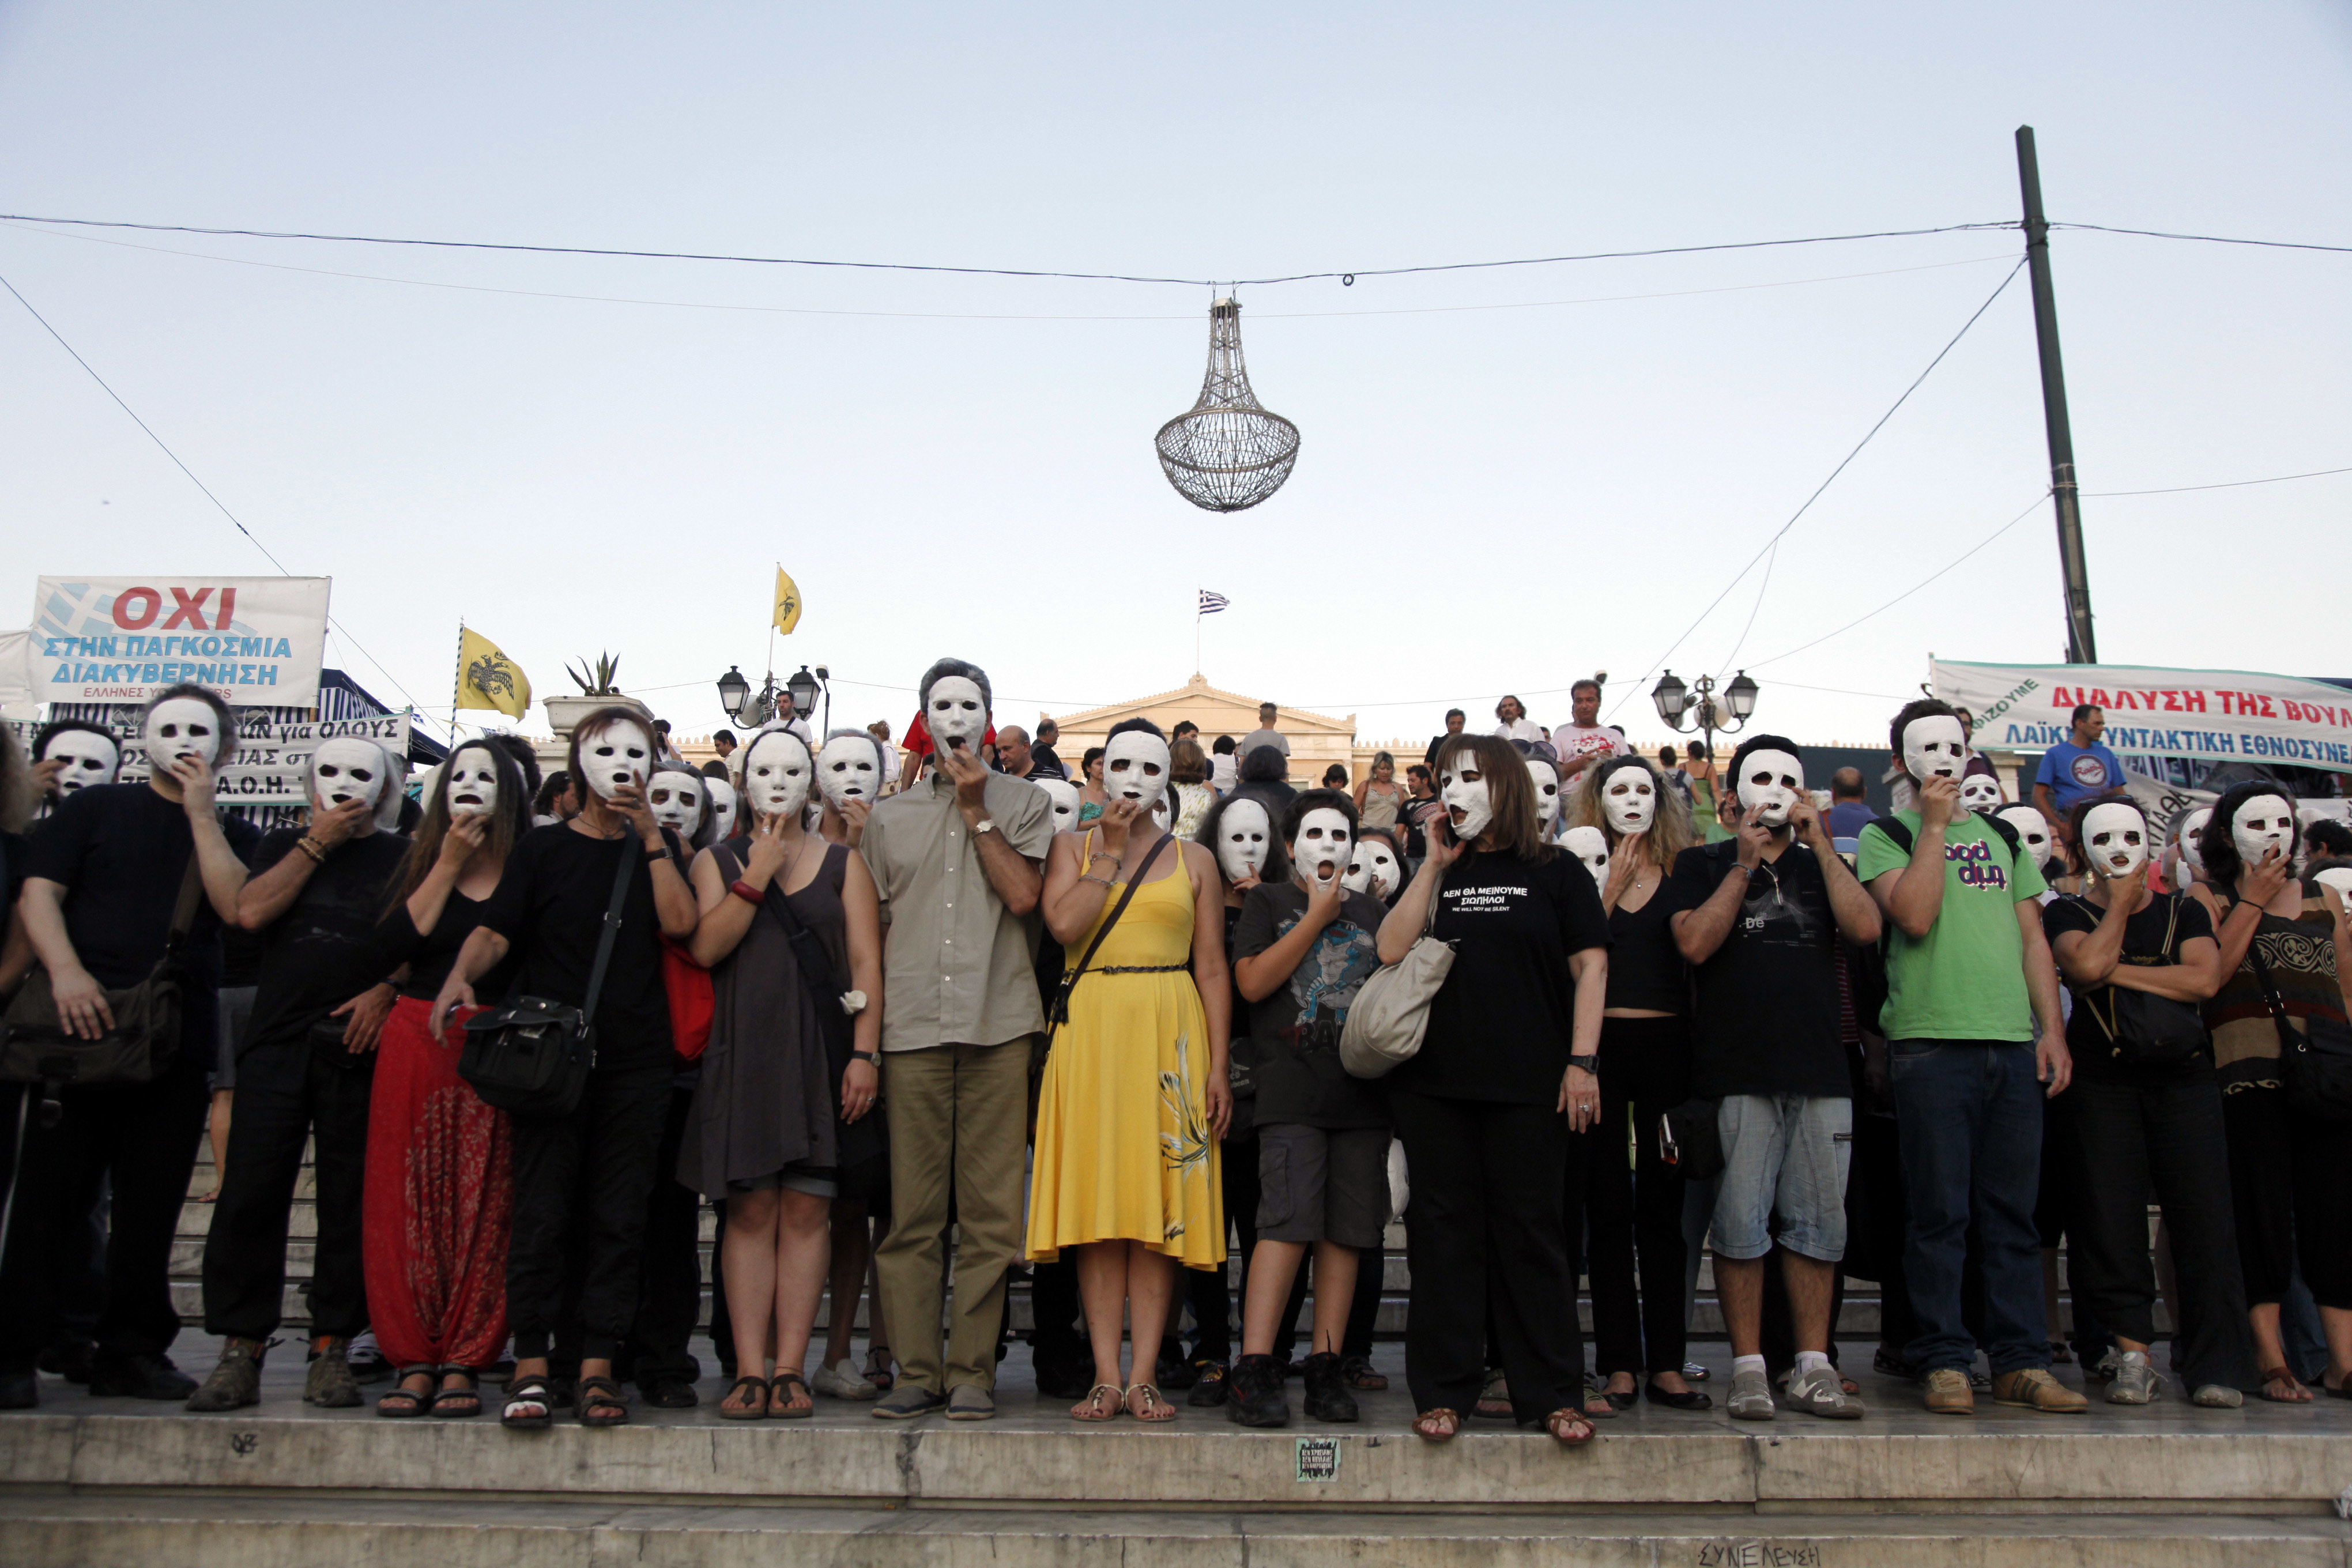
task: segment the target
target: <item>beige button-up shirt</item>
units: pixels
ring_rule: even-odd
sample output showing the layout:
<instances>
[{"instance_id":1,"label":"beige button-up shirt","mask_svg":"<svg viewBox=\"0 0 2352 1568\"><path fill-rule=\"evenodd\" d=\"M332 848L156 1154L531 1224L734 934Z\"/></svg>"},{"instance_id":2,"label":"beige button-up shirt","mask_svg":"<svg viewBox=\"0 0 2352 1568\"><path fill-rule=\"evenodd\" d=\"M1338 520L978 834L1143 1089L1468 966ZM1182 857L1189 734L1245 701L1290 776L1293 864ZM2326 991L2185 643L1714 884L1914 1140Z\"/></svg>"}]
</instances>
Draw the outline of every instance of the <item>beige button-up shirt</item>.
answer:
<instances>
[{"instance_id":1,"label":"beige button-up shirt","mask_svg":"<svg viewBox=\"0 0 2352 1568\"><path fill-rule=\"evenodd\" d=\"M859 847L877 884L886 931L883 1050L891 1052L959 1044L991 1046L1043 1031L1045 1021L1033 967L1042 917L1013 915L993 889L956 803L954 784L936 773L904 793L883 798L872 810ZM1045 860L1053 837L1049 796L1034 784L992 771L984 785L985 812L1013 850L1034 862Z\"/></svg>"}]
</instances>

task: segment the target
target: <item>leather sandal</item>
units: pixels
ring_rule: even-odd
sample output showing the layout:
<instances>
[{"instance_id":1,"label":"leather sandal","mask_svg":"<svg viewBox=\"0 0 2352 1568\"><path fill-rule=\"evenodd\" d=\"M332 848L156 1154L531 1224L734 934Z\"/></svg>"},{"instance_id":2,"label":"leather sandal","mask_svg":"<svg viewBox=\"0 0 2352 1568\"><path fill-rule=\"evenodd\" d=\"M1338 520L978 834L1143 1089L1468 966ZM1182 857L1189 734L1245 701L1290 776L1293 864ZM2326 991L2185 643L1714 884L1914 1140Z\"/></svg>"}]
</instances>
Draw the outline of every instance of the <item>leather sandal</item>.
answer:
<instances>
[{"instance_id":1,"label":"leather sandal","mask_svg":"<svg viewBox=\"0 0 2352 1568\"><path fill-rule=\"evenodd\" d=\"M436 1418L465 1418L478 1415L483 1411L478 1386L472 1369L459 1366L446 1366L438 1369L438 1376L444 1379L454 1376L465 1378L466 1382L462 1387L439 1386L431 1396L426 1406L428 1413Z\"/></svg>"},{"instance_id":2,"label":"leather sandal","mask_svg":"<svg viewBox=\"0 0 2352 1568\"><path fill-rule=\"evenodd\" d=\"M520 1379L509 1386L505 1404L500 1415L501 1426L516 1429L540 1429L549 1427L552 1419L552 1397L546 1380L541 1376Z\"/></svg>"},{"instance_id":3,"label":"leather sandal","mask_svg":"<svg viewBox=\"0 0 2352 1568\"><path fill-rule=\"evenodd\" d=\"M764 1418L769 1415L768 1381L759 1375L744 1375L736 1379L718 1407L718 1414L721 1418L738 1420L756 1420ZM758 1392L757 1403L748 1407L739 1407L732 1404L747 1388Z\"/></svg>"},{"instance_id":4,"label":"leather sandal","mask_svg":"<svg viewBox=\"0 0 2352 1568\"><path fill-rule=\"evenodd\" d=\"M773 1419L806 1419L814 1415L814 1394L808 1383L799 1371L781 1371L769 1384L770 1396L767 1415ZM793 1402L796 1394L808 1400L807 1404L795 1408Z\"/></svg>"},{"instance_id":5,"label":"leather sandal","mask_svg":"<svg viewBox=\"0 0 2352 1568\"><path fill-rule=\"evenodd\" d=\"M1121 1413L1125 1391L1115 1385L1108 1384L1097 1384L1089 1391L1086 1398L1069 1411L1072 1419L1087 1423L1108 1423Z\"/></svg>"},{"instance_id":6,"label":"leather sandal","mask_svg":"<svg viewBox=\"0 0 2352 1568\"><path fill-rule=\"evenodd\" d=\"M1449 1442L1458 1434L1461 1423L1460 1414L1452 1408L1440 1406L1419 1412L1411 1426L1414 1435L1433 1444Z\"/></svg>"},{"instance_id":7,"label":"leather sandal","mask_svg":"<svg viewBox=\"0 0 2352 1568\"><path fill-rule=\"evenodd\" d=\"M440 1368L428 1363L404 1366L398 1369L394 1387L378 1397L375 1413L388 1418L408 1418L423 1415L430 1409L436 1397L435 1391L429 1387L424 1391L413 1390L404 1385L413 1377L437 1378Z\"/></svg>"},{"instance_id":8,"label":"leather sandal","mask_svg":"<svg viewBox=\"0 0 2352 1568\"><path fill-rule=\"evenodd\" d=\"M575 1394L575 1406L580 1425L590 1427L614 1427L628 1423L629 1413L619 1384L610 1378L598 1376L580 1378Z\"/></svg>"},{"instance_id":9,"label":"leather sandal","mask_svg":"<svg viewBox=\"0 0 2352 1568\"><path fill-rule=\"evenodd\" d=\"M1552 1412L1545 1417L1544 1425L1548 1432L1565 1447L1581 1447L1591 1442L1596 1435L1596 1428L1590 1416L1577 1408L1565 1406Z\"/></svg>"},{"instance_id":10,"label":"leather sandal","mask_svg":"<svg viewBox=\"0 0 2352 1568\"><path fill-rule=\"evenodd\" d=\"M1175 1420L1179 1412L1156 1384L1149 1382L1139 1382L1129 1386L1122 1398L1122 1407L1137 1420L1149 1424L1162 1424ZM1136 1402L1140 1395L1140 1409Z\"/></svg>"}]
</instances>

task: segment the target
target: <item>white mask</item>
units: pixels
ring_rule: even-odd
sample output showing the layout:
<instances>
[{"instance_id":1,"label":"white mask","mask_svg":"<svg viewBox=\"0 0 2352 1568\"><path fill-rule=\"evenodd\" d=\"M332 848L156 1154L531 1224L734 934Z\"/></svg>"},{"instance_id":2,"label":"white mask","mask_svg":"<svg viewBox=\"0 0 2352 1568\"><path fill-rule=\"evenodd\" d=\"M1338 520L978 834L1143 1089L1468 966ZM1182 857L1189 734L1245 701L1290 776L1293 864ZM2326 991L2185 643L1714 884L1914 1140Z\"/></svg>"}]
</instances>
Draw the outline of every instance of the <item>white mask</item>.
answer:
<instances>
[{"instance_id":1,"label":"white mask","mask_svg":"<svg viewBox=\"0 0 2352 1568\"><path fill-rule=\"evenodd\" d=\"M600 798L609 801L617 790L626 787L643 788L646 784L653 760L652 745L647 731L633 721L609 723L603 731L583 740L580 747L582 769L593 792Z\"/></svg>"},{"instance_id":2,"label":"white mask","mask_svg":"<svg viewBox=\"0 0 2352 1568\"><path fill-rule=\"evenodd\" d=\"M1106 795L1112 800L1129 798L1147 807L1154 806L1164 795L1170 775L1171 755L1167 742L1143 731L1129 731L1110 737L1105 751L1103 777Z\"/></svg>"},{"instance_id":3,"label":"white mask","mask_svg":"<svg viewBox=\"0 0 2352 1568\"><path fill-rule=\"evenodd\" d=\"M1956 717L1930 714L1915 720L1903 731L1902 753L1905 769L1913 779L1922 782L1937 775L1960 778L1969 754L1964 727Z\"/></svg>"},{"instance_id":4,"label":"white mask","mask_svg":"<svg viewBox=\"0 0 2352 1568\"><path fill-rule=\"evenodd\" d=\"M1492 821L1493 812L1488 784L1482 776L1465 777L1476 773L1477 760L1475 752L1460 752L1440 775L1440 800L1445 808L1456 839L1466 844L1484 833Z\"/></svg>"},{"instance_id":5,"label":"white mask","mask_svg":"<svg viewBox=\"0 0 2352 1568\"><path fill-rule=\"evenodd\" d=\"M2352 867L2336 866L2326 868L2314 873L2314 879L2336 890L2339 901L2352 909Z\"/></svg>"},{"instance_id":6,"label":"white mask","mask_svg":"<svg viewBox=\"0 0 2352 1568\"><path fill-rule=\"evenodd\" d=\"M2028 805L2017 805L2002 808L1995 814L1999 819L2006 822L2017 832L2023 857L2037 868L2042 865L2049 859L2051 849L2050 831L2046 821L2037 808Z\"/></svg>"},{"instance_id":7,"label":"white mask","mask_svg":"<svg viewBox=\"0 0 2352 1568\"><path fill-rule=\"evenodd\" d=\"M864 735L843 735L827 742L816 757L818 783L825 799L837 808L855 799L871 805L877 795L881 777L877 747L871 738Z\"/></svg>"},{"instance_id":8,"label":"white mask","mask_svg":"<svg viewBox=\"0 0 2352 1568\"><path fill-rule=\"evenodd\" d=\"M1965 776L1960 784L1959 797L1962 806L1970 811L1990 813L1997 811L2001 804L2001 790L1996 778L1978 773Z\"/></svg>"},{"instance_id":9,"label":"white mask","mask_svg":"<svg viewBox=\"0 0 2352 1568\"><path fill-rule=\"evenodd\" d=\"M781 731L766 731L755 737L747 750L742 783L745 800L755 813L769 816L797 817L807 802L814 768L804 745L795 737Z\"/></svg>"},{"instance_id":10,"label":"white mask","mask_svg":"<svg viewBox=\"0 0 2352 1568\"><path fill-rule=\"evenodd\" d=\"M459 749L444 771L446 811L452 818L492 816L498 803L498 777L493 758L485 748L475 746Z\"/></svg>"},{"instance_id":11,"label":"white mask","mask_svg":"<svg viewBox=\"0 0 2352 1568\"><path fill-rule=\"evenodd\" d=\"M1350 890L1367 893L1375 899L1384 900L1402 885L1402 869L1390 846L1383 840L1367 837L1358 841L1343 885Z\"/></svg>"},{"instance_id":12,"label":"white mask","mask_svg":"<svg viewBox=\"0 0 2352 1568\"><path fill-rule=\"evenodd\" d=\"M2135 807L2116 801L2095 805L2084 816L2082 834L2086 858L2098 874L2112 880L2128 876L2147 864L2147 826L2141 813Z\"/></svg>"},{"instance_id":13,"label":"white mask","mask_svg":"<svg viewBox=\"0 0 2352 1568\"><path fill-rule=\"evenodd\" d=\"M2295 820L2292 805L2281 795L2266 794L2251 798L2242 806L2232 823L2231 837L2245 868L2250 870L2259 864L2266 852L2275 847L2283 861L2291 856Z\"/></svg>"},{"instance_id":14,"label":"white mask","mask_svg":"<svg viewBox=\"0 0 2352 1568\"><path fill-rule=\"evenodd\" d=\"M1257 877L1265 866L1272 838L1270 819L1265 807L1256 801L1242 797L1226 807L1220 816L1215 847L1222 873L1229 883L1236 884Z\"/></svg>"},{"instance_id":15,"label":"white mask","mask_svg":"<svg viewBox=\"0 0 2352 1568\"><path fill-rule=\"evenodd\" d=\"M194 698L173 698L159 704L147 717L142 737L152 773L167 775L169 763L184 756L194 756L209 763L218 761L224 742L217 715L210 705Z\"/></svg>"},{"instance_id":16,"label":"white mask","mask_svg":"<svg viewBox=\"0 0 2352 1568\"><path fill-rule=\"evenodd\" d=\"M1079 786L1066 780L1055 779L1042 779L1031 781L1048 795L1051 806L1051 825L1055 832L1075 831L1079 827L1078 818L1083 804L1083 795Z\"/></svg>"},{"instance_id":17,"label":"white mask","mask_svg":"<svg viewBox=\"0 0 2352 1568\"><path fill-rule=\"evenodd\" d=\"M712 834L714 840L723 840L732 836L738 810L739 796L733 785L724 780L706 778L705 786L710 796L712 807Z\"/></svg>"},{"instance_id":18,"label":"white mask","mask_svg":"<svg viewBox=\"0 0 2352 1568\"><path fill-rule=\"evenodd\" d=\"M702 795L700 775L665 768L652 774L646 790L646 804L656 822L685 838L691 838L701 818Z\"/></svg>"},{"instance_id":19,"label":"white mask","mask_svg":"<svg viewBox=\"0 0 2352 1568\"><path fill-rule=\"evenodd\" d=\"M1559 816L1560 794L1558 770L1553 764L1539 758L1527 758L1527 766L1536 791L1536 805L1538 823L1544 836L1548 838Z\"/></svg>"},{"instance_id":20,"label":"white mask","mask_svg":"<svg viewBox=\"0 0 2352 1568\"><path fill-rule=\"evenodd\" d=\"M1609 825L1621 837L1646 833L1654 823L1657 801L1654 783L1645 769L1629 765L1611 773L1602 790L1601 805Z\"/></svg>"},{"instance_id":21,"label":"white mask","mask_svg":"<svg viewBox=\"0 0 2352 1568\"><path fill-rule=\"evenodd\" d=\"M2201 838L2211 816L2210 807L2200 807L2182 820L2178 832L2178 845L2181 858L2194 873L2203 873L2204 864L2201 850Z\"/></svg>"},{"instance_id":22,"label":"white mask","mask_svg":"<svg viewBox=\"0 0 2352 1568\"><path fill-rule=\"evenodd\" d=\"M1790 812L1803 792L1802 761L1788 752L1760 748L1748 753L1739 764L1737 790L1745 822L1776 829L1788 824Z\"/></svg>"},{"instance_id":23,"label":"white mask","mask_svg":"<svg viewBox=\"0 0 2352 1568\"><path fill-rule=\"evenodd\" d=\"M1587 825L1570 828L1561 838L1562 847L1591 873L1597 887L1605 885L1610 858L1610 852L1605 837L1598 826Z\"/></svg>"},{"instance_id":24,"label":"white mask","mask_svg":"<svg viewBox=\"0 0 2352 1568\"><path fill-rule=\"evenodd\" d=\"M1326 880L1344 877L1353 844L1353 835L1345 814L1328 806L1307 811L1288 848L1295 873L1303 883L1311 888Z\"/></svg>"},{"instance_id":25,"label":"white mask","mask_svg":"<svg viewBox=\"0 0 2352 1568\"><path fill-rule=\"evenodd\" d=\"M311 794L321 807L331 808L357 799L372 806L379 801L389 772L384 750L371 741L351 737L340 737L322 742L311 760Z\"/></svg>"},{"instance_id":26,"label":"white mask","mask_svg":"<svg viewBox=\"0 0 2352 1568\"><path fill-rule=\"evenodd\" d=\"M120 766L121 750L110 738L89 731L74 730L62 731L52 738L39 761L62 760L65 763L55 783L62 798L93 784L112 784Z\"/></svg>"},{"instance_id":27,"label":"white mask","mask_svg":"<svg viewBox=\"0 0 2352 1568\"><path fill-rule=\"evenodd\" d=\"M987 707L978 684L967 678L950 676L934 680L926 697L925 724L937 746L952 751L951 742L961 742L967 749L977 750L987 729Z\"/></svg>"}]
</instances>

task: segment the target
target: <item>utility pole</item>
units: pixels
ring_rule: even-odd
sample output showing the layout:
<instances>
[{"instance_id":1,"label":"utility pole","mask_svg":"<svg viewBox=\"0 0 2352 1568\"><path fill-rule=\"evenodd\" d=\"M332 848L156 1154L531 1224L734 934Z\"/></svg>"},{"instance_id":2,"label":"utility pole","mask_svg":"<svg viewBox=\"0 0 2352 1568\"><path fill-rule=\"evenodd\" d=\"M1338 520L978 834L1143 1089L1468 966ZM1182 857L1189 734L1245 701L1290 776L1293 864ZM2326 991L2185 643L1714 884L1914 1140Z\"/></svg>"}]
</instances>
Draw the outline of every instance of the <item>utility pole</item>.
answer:
<instances>
[{"instance_id":1,"label":"utility pole","mask_svg":"<svg viewBox=\"0 0 2352 1568\"><path fill-rule=\"evenodd\" d=\"M2097 663L2077 487L2049 258L2048 236L2032 127L2021 125L2015 133L2032 301L2037 337L2067 626L2066 658L2068 663Z\"/></svg>"}]
</instances>

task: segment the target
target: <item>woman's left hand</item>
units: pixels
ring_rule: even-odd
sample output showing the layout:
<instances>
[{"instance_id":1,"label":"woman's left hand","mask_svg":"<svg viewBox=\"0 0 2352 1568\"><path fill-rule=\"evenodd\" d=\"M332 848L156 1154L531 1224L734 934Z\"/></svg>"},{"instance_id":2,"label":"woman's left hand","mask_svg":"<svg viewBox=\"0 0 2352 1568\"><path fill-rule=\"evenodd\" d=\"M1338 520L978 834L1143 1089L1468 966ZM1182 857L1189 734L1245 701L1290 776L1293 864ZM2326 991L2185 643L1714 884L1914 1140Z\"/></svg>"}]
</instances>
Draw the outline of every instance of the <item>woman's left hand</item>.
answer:
<instances>
[{"instance_id":1,"label":"woman's left hand","mask_svg":"<svg viewBox=\"0 0 2352 1568\"><path fill-rule=\"evenodd\" d=\"M845 1122L856 1122L874 1108L878 1091L878 1074L874 1062L853 1057L845 1072L843 1084L841 1114Z\"/></svg>"},{"instance_id":2,"label":"woman's left hand","mask_svg":"<svg viewBox=\"0 0 2352 1568\"><path fill-rule=\"evenodd\" d=\"M1571 1131L1581 1132L1597 1124L1600 1119L1600 1101L1598 1078L1580 1068L1570 1067L1564 1075L1558 1109L1567 1114Z\"/></svg>"},{"instance_id":3,"label":"woman's left hand","mask_svg":"<svg viewBox=\"0 0 2352 1568\"><path fill-rule=\"evenodd\" d=\"M1233 1096L1230 1083L1223 1073L1213 1074L1205 1088L1206 1106L1210 1123L1214 1135L1221 1142L1226 1135L1231 1122L1233 1110Z\"/></svg>"}]
</instances>

